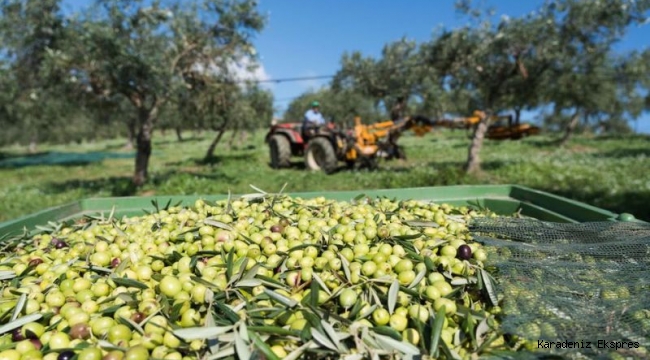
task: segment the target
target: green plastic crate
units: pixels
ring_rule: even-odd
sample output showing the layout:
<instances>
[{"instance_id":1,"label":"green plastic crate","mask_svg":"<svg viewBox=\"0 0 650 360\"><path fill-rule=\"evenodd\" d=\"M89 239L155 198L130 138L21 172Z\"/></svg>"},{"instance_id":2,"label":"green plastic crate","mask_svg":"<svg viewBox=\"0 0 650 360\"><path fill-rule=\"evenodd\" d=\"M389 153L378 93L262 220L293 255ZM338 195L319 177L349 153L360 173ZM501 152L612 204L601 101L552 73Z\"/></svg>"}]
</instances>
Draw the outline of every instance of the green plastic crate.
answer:
<instances>
[{"instance_id":1,"label":"green plastic crate","mask_svg":"<svg viewBox=\"0 0 650 360\"><path fill-rule=\"evenodd\" d=\"M289 195L305 198L312 198L320 196L335 200L350 200L361 194L373 197L382 196L404 200L410 199L449 203L453 205L479 205L502 215L508 215L519 212L523 215L546 221L580 223L578 222L632 220L632 216L628 214L618 214L552 194L517 185L482 185L480 186L451 186L355 191L291 193ZM48 209L14 220L0 224L0 238L22 233L26 227L29 231L37 225L43 225L50 221L63 221L86 215L97 215L102 213L108 216L114 208L114 217L142 215L144 210L151 211L155 209L152 203L154 199L163 207L170 199L173 204L191 205L199 198L210 201L226 199L227 195L188 196L121 197L109 198L91 198Z\"/></svg>"}]
</instances>

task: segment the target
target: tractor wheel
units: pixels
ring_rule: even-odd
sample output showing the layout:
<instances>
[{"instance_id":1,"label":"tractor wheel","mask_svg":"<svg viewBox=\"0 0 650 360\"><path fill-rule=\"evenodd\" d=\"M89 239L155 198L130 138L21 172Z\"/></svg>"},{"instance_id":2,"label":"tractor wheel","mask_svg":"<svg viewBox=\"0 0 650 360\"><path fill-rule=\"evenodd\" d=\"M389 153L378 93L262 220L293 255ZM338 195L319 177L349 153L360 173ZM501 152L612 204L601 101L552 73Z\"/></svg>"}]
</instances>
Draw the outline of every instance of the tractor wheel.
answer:
<instances>
[{"instance_id":1,"label":"tractor wheel","mask_svg":"<svg viewBox=\"0 0 650 360\"><path fill-rule=\"evenodd\" d=\"M290 166L291 150L289 140L285 136L281 135L273 135L269 142L270 151L271 167L276 169L281 168L285 168Z\"/></svg>"},{"instance_id":2,"label":"tractor wheel","mask_svg":"<svg viewBox=\"0 0 650 360\"><path fill-rule=\"evenodd\" d=\"M337 166L337 158L333 146L327 138L319 137L310 141L305 153L305 164L308 170L323 170L327 175L335 171Z\"/></svg>"}]
</instances>

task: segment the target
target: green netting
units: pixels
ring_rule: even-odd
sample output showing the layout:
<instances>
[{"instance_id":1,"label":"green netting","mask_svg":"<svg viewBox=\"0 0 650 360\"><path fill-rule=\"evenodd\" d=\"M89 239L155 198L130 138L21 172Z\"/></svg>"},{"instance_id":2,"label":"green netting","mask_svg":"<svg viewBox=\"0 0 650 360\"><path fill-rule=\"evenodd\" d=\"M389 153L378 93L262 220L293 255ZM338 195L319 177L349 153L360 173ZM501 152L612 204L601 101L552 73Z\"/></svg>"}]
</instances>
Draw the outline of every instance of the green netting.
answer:
<instances>
[{"instance_id":1,"label":"green netting","mask_svg":"<svg viewBox=\"0 0 650 360\"><path fill-rule=\"evenodd\" d=\"M490 252L486 266L498 282L499 302L503 315L502 328L504 332L527 340L523 348L535 353L560 355L567 358L649 358L647 350L650 346L650 224L637 222L609 222L570 224L551 223L525 218L478 218L470 226L476 240L487 246Z\"/></svg>"}]
</instances>

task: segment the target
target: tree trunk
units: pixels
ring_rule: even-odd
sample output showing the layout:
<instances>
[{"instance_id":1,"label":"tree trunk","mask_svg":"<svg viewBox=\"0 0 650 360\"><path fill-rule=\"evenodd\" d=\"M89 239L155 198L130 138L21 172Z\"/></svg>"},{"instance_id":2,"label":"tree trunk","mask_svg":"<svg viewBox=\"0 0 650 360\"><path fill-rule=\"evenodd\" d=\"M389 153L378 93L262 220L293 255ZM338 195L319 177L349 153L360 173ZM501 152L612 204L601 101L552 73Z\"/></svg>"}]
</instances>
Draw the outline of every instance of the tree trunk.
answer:
<instances>
[{"instance_id":1,"label":"tree trunk","mask_svg":"<svg viewBox=\"0 0 650 360\"><path fill-rule=\"evenodd\" d=\"M214 138L209 147L204 158L204 161L207 162L214 156L214 152L225 132L225 126L217 130L218 132L216 137Z\"/></svg>"},{"instance_id":2,"label":"tree trunk","mask_svg":"<svg viewBox=\"0 0 650 360\"><path fill-rule=\"evenodd\" d=\"M175 130L177 138L178 141L181 142L183 141L182 132L182 130L180 126L176 126L178 127L175 127Z\"/></svg>"},{"instance_id":3,"label":"tree trunk","mask_svg":"<svg viewBox=\"0 0 650 360\"><path fill-rule=\"evenodd\" d=\"M515 108L515 124L519 124L520 123L521 109L522 108Z\"/></svg>"},{"instance_id":4,"label":"tree trunk","mask_svg":"<svg viewBox=\"0 0 650 360\"><path fill-rule=\"evenodd\" d=\"M481 114L481 118L475 129L472 139L471 143L468 150L468 157L465 169L468 174L478 173L481 169L480 164L480 156L479 156L482 146L485 134L487 131L489 125L489 121L491 114L490 112L485 112Z\"/></svg>"},{"instance_id":5,"label":"tree trunk","mask_svg":"<svg viewBox=\"0 0 650 360\"><path fill-rule=\"evenodd\" d=\"M136 128L135 130L136 124L136 120L132 118L127 122L127 142L124 147L125 149L129 150L133 149L136 135Z\"/></svg>"},{"instance_id":6,"label":"tree trunk","mask_svg":"<svg viewBox=\"0 0 650 360\"><path fill-rule=\"evenodd\" d=\"M152 150L152 137L155 120L157 113L157 108L154 108L150 110L144 109L140 109L139 114L139 129L136 141L137 148L135 168L135 172L133 182L136 186L142 186L148 178L148 169L149 161Z\"/></svg>"},{"instance_id":7,"label":"tree trunk","mask_svg":"<svg viewBox=\"0 0 650 360\"><path fill-rule=\"evenodd\" d=\"M232 150L234 145L234 142L236 137L239 132L239 130L237 129L233 129L233 131L228 143L228 146L230 150Z\"/></svg>"},{"instance_id":8,"label":"tree trunk","mask_svg":"<svg viewBox=\"0 0 650 360\"><path fill-rule=\"evenodd\" d=\"M578 110L576 110L568 124L565 130L564 136L560 139L559 144L561 146L563 146L567 144L571 138L578 124L580 119Z\"/></svg>"},{"instance_id":9,"label":"tree trunk","mask_svg":"<svg viewBox=\"0 0 650 360\"><path fill-rule=\"evenodd\" d=\"M36 134L33 134L30 139L29 150L30 153L33 154L37 152L37 145L38 139Z\"/></svg>"},{"instance_id":10,"label":"tree trunk","mask_svg":"<svg viewBox=\"0 0 650 360\"><path fill-rule=\"evenodd\" d=\"M249 135L248 131L244 130L242 132L241 130L240 137L239 146L243 147L247 141L249 137Z\"/></svg>"}]
</instances>

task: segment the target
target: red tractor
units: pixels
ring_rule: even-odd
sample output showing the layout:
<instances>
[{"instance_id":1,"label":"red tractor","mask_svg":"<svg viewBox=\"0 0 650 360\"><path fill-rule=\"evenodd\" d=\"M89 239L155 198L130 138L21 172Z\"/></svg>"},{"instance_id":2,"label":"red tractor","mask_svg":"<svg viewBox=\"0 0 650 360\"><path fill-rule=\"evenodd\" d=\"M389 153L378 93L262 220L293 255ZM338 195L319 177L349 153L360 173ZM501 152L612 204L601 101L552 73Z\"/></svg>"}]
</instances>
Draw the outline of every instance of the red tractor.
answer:
<instances>
[{"instance_id":1,"label":"red tractor","mask_svg":"<svg viewBox=\"0 0 650 360\"><path fill-rule=\"evenodd\" d=\"M384 158L388 160L395 158L405 158L403 150L396 142L404 130L413 130L419 137L430 131L434 123L423 116L409 117L395 121L386 121L368 125L362 124L359 116L354 119L355 124L354 128L343 130L330 123L325 126L310 129L305 133L309 139L305 140L301 123L288 123L274 124L266 136L266 141L269 145L271 167L277 169L291 166L290 160L292 156L304 157L305 167L310 170L321 170L329 174L336 170L339 162L345 162L349 168L368 167L372 169L376 168L378 159Z\"/></svg>"},{"instance_id":2,"label":"red tractor","mask_svg":"<svg viewBox=\"0 0 650 360\"><path fill-rule=\"evenodd\" d=\"M302 123L281 123L273 125L267 135L265 140L269 145L271 167L276 169L289 167L291 165L290 161L292 157L304 157L307 167L311 169L317 170L321 169L328 173L334 171L339 158L343 154L339 154L340 147L331 145L338 144L343 144L345 135L341 131L337 130L333 123L329 123L324 127L310 129L309 135L307 140L303 138Z\"/></svg>"}]
</instances>

